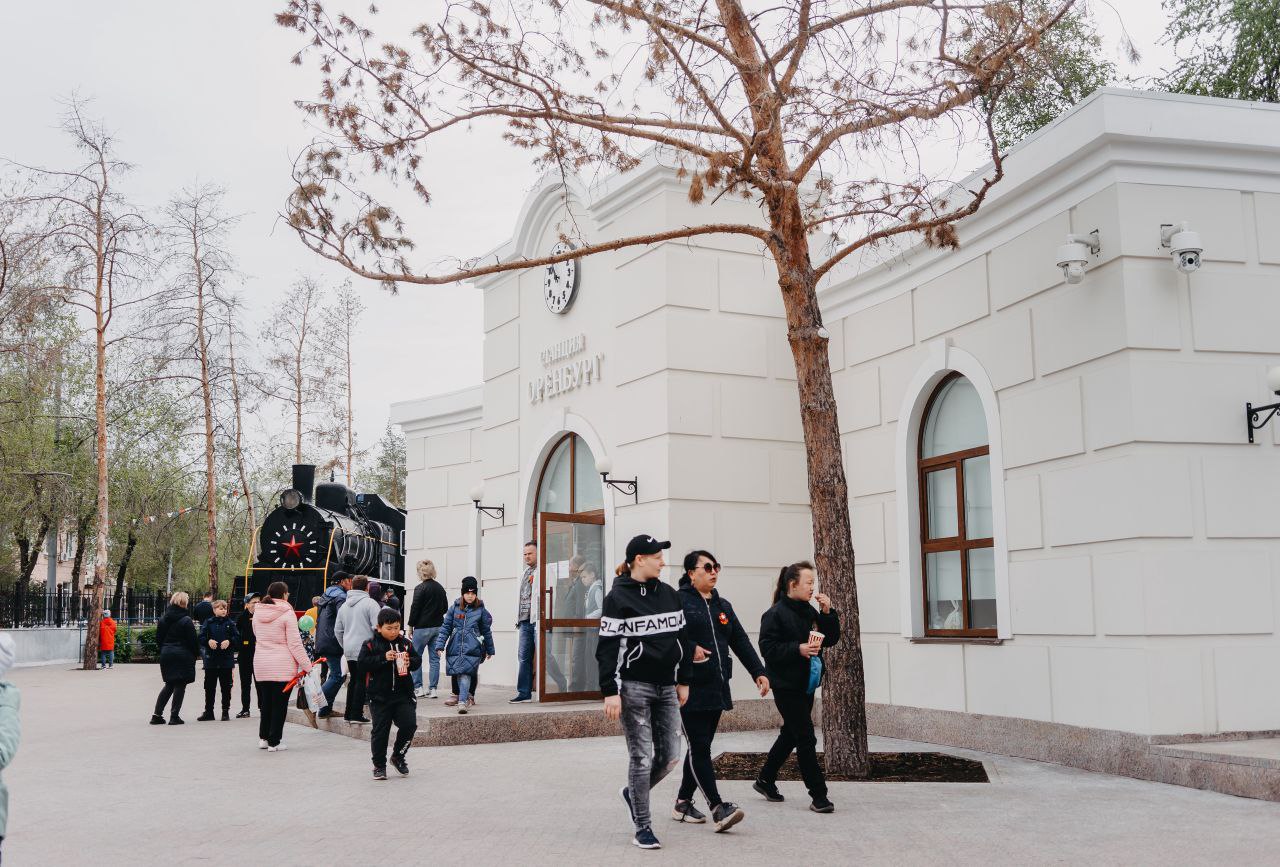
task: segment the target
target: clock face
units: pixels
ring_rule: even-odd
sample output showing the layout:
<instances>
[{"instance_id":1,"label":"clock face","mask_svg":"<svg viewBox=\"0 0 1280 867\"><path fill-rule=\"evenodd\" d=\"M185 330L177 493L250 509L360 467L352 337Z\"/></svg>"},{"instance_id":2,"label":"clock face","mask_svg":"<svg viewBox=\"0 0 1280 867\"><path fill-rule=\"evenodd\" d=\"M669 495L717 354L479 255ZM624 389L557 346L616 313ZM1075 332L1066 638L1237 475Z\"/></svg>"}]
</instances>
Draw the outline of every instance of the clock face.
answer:
<instances>
[{"instance_id":1,"label":"clock face","mask_svg":"<svg viewBox=\"0 0 1280 867\"><path fill-rule=\"evenodd\" d=\"M281 568L317 568L320 564L320 533L317 528L299 519L288 519L270 534L266 547L264 559L268 561L269 565Z\"/></svg>"},{"instance_id":2,"label":"clock face","mask_svg":"<svg viewBox=\"0 0 1280 867\"><path fill-rule=\"evenodd\" d=\"M564 313L572 303L575 297L577 285L577 273L576 260L568 260L547 266L544 278L544 300L549 310L554 313ZM550 255L559 255L574 249L571 245L561 241L552 250Z\"/></svg>"}]
</instances>

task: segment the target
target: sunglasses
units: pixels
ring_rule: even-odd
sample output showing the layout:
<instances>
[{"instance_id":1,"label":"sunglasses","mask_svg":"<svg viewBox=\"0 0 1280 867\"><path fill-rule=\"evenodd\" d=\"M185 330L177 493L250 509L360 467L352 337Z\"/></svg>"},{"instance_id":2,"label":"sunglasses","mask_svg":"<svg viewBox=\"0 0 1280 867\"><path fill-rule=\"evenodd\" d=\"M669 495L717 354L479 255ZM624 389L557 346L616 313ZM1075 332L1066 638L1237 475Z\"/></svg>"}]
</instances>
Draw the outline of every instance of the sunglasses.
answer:
<instances>
[{"instance_id":1,"label":"sunglasses","mask_svg":"<svg viewBox=\"0 0 1280 867\"><path fill-rule=\"evenodd\" d=\"M699 567L695 567L695 571L699 568L703 569L708 574L715 574L721 572L721 566L718 564L711 563L705 564Z\"/></svg>"}]
</instances>

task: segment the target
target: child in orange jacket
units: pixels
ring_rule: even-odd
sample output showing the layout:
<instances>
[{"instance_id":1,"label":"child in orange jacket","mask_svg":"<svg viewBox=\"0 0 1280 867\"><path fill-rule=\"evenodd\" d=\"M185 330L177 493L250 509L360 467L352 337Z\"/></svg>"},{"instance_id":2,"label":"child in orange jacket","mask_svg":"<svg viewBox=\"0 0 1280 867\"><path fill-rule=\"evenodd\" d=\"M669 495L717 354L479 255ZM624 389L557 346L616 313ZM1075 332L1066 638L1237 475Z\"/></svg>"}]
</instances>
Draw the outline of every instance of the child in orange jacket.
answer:
<instances>
[{"instance_id":1,"label":"child in orange jacket","mask_svg":"<svg viewBox=\"0 0 1280 867\"><path fill-rule=\"evenodd\" d=\"M99 628L99 654L98 669L114 668L115 642L117 623L112 619L110 610L104 609Z\"/></svg>"}]
</instances>

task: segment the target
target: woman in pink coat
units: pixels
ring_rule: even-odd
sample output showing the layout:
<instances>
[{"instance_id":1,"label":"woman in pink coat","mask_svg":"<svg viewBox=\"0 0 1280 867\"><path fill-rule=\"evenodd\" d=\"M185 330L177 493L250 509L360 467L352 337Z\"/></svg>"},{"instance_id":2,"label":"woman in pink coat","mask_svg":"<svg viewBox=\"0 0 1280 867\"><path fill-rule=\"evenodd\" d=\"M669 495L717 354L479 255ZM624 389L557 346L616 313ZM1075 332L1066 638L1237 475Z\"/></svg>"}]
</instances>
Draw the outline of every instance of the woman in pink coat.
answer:
<instances>
[{"instance_id":1,"label":"woman in pink coat","mask_svg":"<svg viewBox=\"0 0 1280 867\"><path fill-rule=\"evenodd\" d=\"M286 749L281 742L291 689L286 692L284 686L300 672L308 672L313 666L303 647L295 613L287 603L289 595L287 584L277 581L269 586L265 597L258 604L251 617L256 644L253 663L260 712L259 747L270 752Z\"/></svg>"}]
</instances>

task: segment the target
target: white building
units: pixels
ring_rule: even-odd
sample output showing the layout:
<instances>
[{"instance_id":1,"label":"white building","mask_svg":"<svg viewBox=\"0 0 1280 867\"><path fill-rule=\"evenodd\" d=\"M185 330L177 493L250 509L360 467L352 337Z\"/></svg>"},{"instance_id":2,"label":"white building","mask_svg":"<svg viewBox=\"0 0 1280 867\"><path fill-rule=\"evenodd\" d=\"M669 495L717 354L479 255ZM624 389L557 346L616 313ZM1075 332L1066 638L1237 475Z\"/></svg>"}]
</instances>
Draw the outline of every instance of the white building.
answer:
<instances>
[{"instance_id":1,"label":"white building","mask_svg":"<svg viewBox=\"0 0 1280 867\"><path fill-rule=\"evenodd\" d=\"M1280 359L1280 111L1276 106L1103 90L1014 150L992 198L960 228L959 251L916 249L823 290L851 498L868 692L880 731L946 729L952 741L981 745L984 730L1052 742L1070 726L1148 736L1279 730L1280 607L1280 421L1246 443L1245 402L1272 403L1265 372ZM513 683L516 588L522 542L545 531L549 569L562 579L570 554L580 552L607 582L628 538L640 530L674 540L673 561L690 548L711 549L725 566L720 585L748 624L757 624L780 565L809 556L811 544L799 407L772 264L742 239L713 237L581 260L576 294L561 314L556 282L546 302L542 269L484 279L484 386L396 405L392 416L408 436L408 556L434 558L452 591L476 566L478 528L484 596L500 629L489 681ZM684 185L653 161L591 189L545 183L529 196L501 259L543 255L556 244L560 222L570 218L591 239L708 220L709 208L689 205ZM1184 275L1161 242L1161 226L1184 221L1202 238L1203 268ZM578 692L585 639L560 628L545 649L562 664L566 685L547 684L549 692ZM1065 283L1056 254L1069 235L1095 232L1099 245L1079 283ZM603 486L594 464L604 456L618 478L638 478L638 500ZM714 208L737 219L759 219L752 204L721 201ZM484 505L505 507L501 520L477 513L470 492L482 481ZM552 597L548 608L571 620L585 613Z\"/></svg>"}]
</instances>

